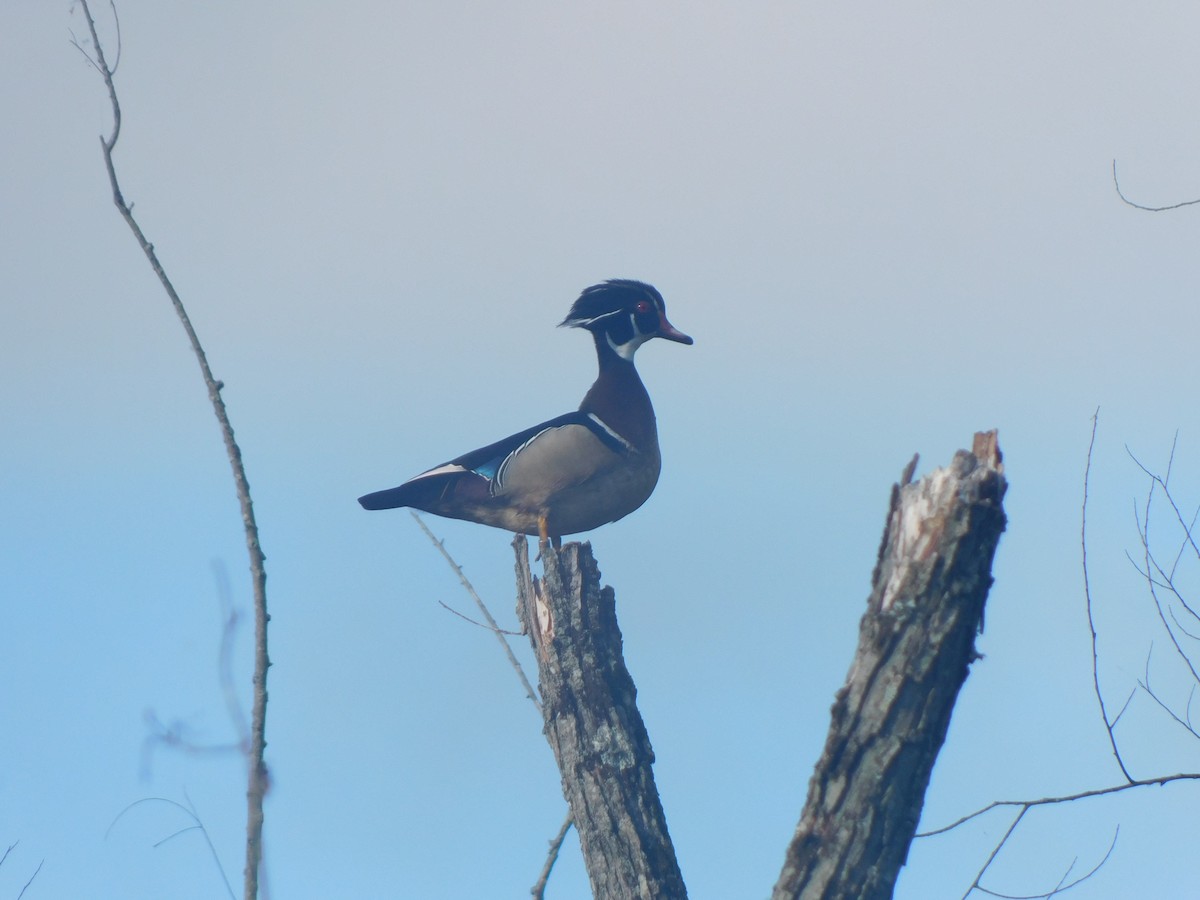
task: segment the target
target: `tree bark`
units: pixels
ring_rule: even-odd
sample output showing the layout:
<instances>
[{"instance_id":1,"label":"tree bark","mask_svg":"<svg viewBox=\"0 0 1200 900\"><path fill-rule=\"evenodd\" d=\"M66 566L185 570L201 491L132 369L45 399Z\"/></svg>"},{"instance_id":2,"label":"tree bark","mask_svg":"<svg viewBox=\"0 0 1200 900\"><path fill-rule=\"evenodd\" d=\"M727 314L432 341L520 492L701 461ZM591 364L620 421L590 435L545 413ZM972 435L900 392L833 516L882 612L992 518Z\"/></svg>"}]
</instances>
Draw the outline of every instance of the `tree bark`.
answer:
<instances>
[{"instance_id":1,"label":"tree bark","mask_svg":"<svg viewBox=\"0 0 1200 900\"><path fill-rule=\"evenodd\" d=\"M916 458L906 469L900 485L895 485L858 645L846 684L836 695L826 746L812 777L805 806L772 900L867 900L890 898L916 829L931 771L947 732L954 703L977 653L973 642L983 626L984 605L992 580L991 563L1006 522L1002 502L1006 487L995 431L976 434L973 452L959 451L950 465L910 484Z\"/></svg>"},{"instance_id":2,"label":"tree bark","mask_svg":"<svg viewBox=\"0 0 1200 900\"><path fill-rule=\"evenodd\" d=\"M687 898L652 772L654 756L645 726L636 706L636 690L622 657L622 639L615 615L615 595L611 587L601 587L599 570L588 543L569 543L557 551L543 543L544 580L531 576L526 538L520 535L514 540L518 590L517 611L537 655L545 732L561 772L563 789L577 829L594 897L598 900L635 900Z\"/></svg>"}]
</instances>

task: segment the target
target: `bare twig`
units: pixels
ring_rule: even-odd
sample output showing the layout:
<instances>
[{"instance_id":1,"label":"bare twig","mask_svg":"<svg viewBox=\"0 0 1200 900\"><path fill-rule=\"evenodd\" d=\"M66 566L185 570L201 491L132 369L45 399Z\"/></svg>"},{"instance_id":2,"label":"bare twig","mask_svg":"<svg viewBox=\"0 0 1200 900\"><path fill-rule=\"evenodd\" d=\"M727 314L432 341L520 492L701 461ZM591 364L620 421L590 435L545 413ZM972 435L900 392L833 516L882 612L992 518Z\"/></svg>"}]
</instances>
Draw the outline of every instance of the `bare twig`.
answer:
<instances>
[{"instance_id":1,"label":"bare twig","mask_svg":"<svg viewBox=\"0 0 1200 900\"><path fill-rule=\"evenodd\" d=\"M1200 773L1179 773L1171 775L1133 781L1109 787L1094 789L1073 794L1025 800L995 801L944 826L917 834L916 838L928 838L949 832L976 818L998 808L1015 807L1029 808L1076 801L1118 793L1128 790L1156 785L1163 786L1169 783L1200 780Z\"/></svg>"},{"instance_id":2,"label":"bare twig","mask_svg":"<svg viewBox=\"0 0 1200 900\"><path fill-rule=\"evenodd\" d=\"M1113 727L1115 728L1128 708L1137 692L1137 687L1130 690L1130 692L1121 708L1113 718L1112 723Z\"/></svg>"},{"instance_id":3,"label":"bare twig","mask_svg":"<svg viewBox=\"0 0 1200 900\"><path fill-rule=\"evenodd\" d=\"M1155 207L1142 205L1132 201L1122 192L1117 175L1117 162L1114 158L1112 165L1112 172L1114 187L1121 200L1129 206L1140 210L1154 212L1167 211L1189 206L1200 203L1200 198L1164 206Z\"/></svg>"},{"instance_id":4,"label":"bare twig","mask_svg":"<svg viewBox=\"0 0 1200 900\"><path fill-rule=\"evenodd\" d=\"M506 631L500 628L483 601L461 568L446 549L443 542L436 537L416 512L410 510L411 515L459 578L463 586L476 604L487 623L486 627L494 634L500 643L511 666L516 673L528 697L540 712L542 707L538 694L528 679L521 665L515 656L505 638Z\"/></svg>"},{"instance_id":5,"label":"bare twig","mask_svg":"<svg viewBox=\"0 0 1200 900\"><path fill-rule=\"evenodd\" d=\"M528 697L538 710L542 712L542 703L507 641L506 636L517 636L517 633L500 628L474 587L454 558L445 547L444 542L436 537L417 513L410 510L412 516L452 569L485 618L486 624L474 620L440 601L439 605L453 614L476 626L485 628L493 633L500 643L510 664L517 675ZM574 820L569 809L566 818L557 835L550 841L550 851L537 882L531 890L532 895L541 900L563 841Z\"/></svg>"},{"instance_id":6,"label":"bare twig","mask_svg":"<svg viewBox=\"0 0 1200 900\"><path fill-rule=\"evenodd\" d=\"M203 837L231 900L236 896L226 875L217 851L203 822L195 810L190 797L185 793L187 801L187 806L169 798L155 797L142 798L129 804L116 815L105 832L106 840L119 821L134 808L146 803L163 803L181 810L192 820L193 824L177 831L153 844L157 848L181 834L197 829Z\"/></svg>"},{"instance_id":7,"label":"bare twig","mask_svg":"<svg viewBox=\"0 0 1200 900\"><path fill-rule=\"evenodd\" d=\"M267 698L267 672L270 664L267 647L266 571L250 491L241 453L221 393L224 384L214 377L202 345L178 294L123 196L114 165L113 152L120 134L121 110L113 79L115 67L108 65L87 0L79 0L86 18L95 56L90 58L102 77L109 94L114 126L109 136L100 138L105 165L109 178L114 204L132 232L169 298L186 333L199 366L226 448L240 504L253 587L255 610L255 658L248 763L246 862L244 874L244 900L253 900L258 896L259 874L262 858L263 800L269 784L265 759L265 718Z\"/></svg>"},{"instance_id":8,"label":"bare twig","mask_svg":"<svg viewBox=\"0 0 1200 900\"><path fill-rule=\"evenodd\" d=\"M1200 560L1200 547L1195 540L1192 529L1196 516L1189 522L1177 504L1169 487L1169 478L1175 452L1175 443L1173 443L1168 462L1167 476L1161 476L1147 468L1133 453L1127 445L1126 450L1132 461L1157 485L1162 488L1164 495L1171 507L1184 533L1184 539L1185 545L1190 546L1196 556Z\"/></svg>"},{"instance_id":9,"label":"bare twig","mask_svg":"<svg viewBox=\"0 0 1200 900\"><path fill-rule=\"evenodd\" d=\"M1200 509L1189 520L1185 517L1168 485L1178 437L1177 434L1169 457L1166 476L1161 476L1150 470L1126 447L1127 452L1136 465L1151 479L1151 486L1145 508L1144 521L1137 520L1139 534L1144 549L1145 571L1139 568L1139 573L1146 577L1151 568L1160 575L1161 581L1148 578L1152 594L1155 586L1168 589L1187 613L1199 621L1200 615L1189 603L1175 585L1175 576L1185 551L1190 547L1196 557L1200 560L1200 548L1195 541L1194 532L1197 519L1200 515ZM1150 549L1149 533L1151 501L1156 487L1160 488L1170 506L1183 533L1183 539L1168 572L1160 565ZM1179 624L1172 609L1171 616ZM1181 628L1189 637L1194 635Z\"/></svg>"},{"instance_id":10,"label":"bare twig","mask_svg":"<svg viewBox=\"0 0 1200 900\"><path fill-rule=\"evenodd\" d=\"M1194 737L1200 738L1200 736L1190 722L1181 717L1164 701L1159 696L1150 686L1148 680L1144 682L1139 681L1138 684L1145 692L1174 722L1187 731ZM1188 705L1190 710L1191 697L1189 697Z\"/></svg>"},{"instance_id":11,"label":"bare twig","mask_svg":"<svg viewBox=\"0 0 1200 900\"><path fill-rule=\"evenodd\" d=\"M979 883L990 866L1013 833L1030 807L1026 806L1021 808L1017 815L985 861L971 884L963 895L962 900L964 900L976 889L984 890Z\"/></svg>"},{"instance_id":12,"label":"bare twig","mask_svg":"<svg viewBox=\"0 0 1200 900\"><path fill-rule=\"evenodd\" d=\"M1151 660L1153 649L1153 642L1147 655L1144 671L1144 679L1138 681L1138 686L1177 724L1189 732L1193 737L1200 738L1200 734L1192 724L1190 711L1197 687L1196 682L1191 686L1183 717L1175 712L1172 707L1159 696L1151 685ZM1170 634L1171 629L1167 627L1168 632L1177 653L1184 657L1185 662L1191 667L1191 658L1186 656L1177 640ZM1172 609L1167 608L1175 625L1189 637L1196 638L1180 625ZM1161 604L1159 610L1162 619ZM1166 627L1165 617L1162 622Z\"/></svg>"},{"instance_id":13,"label":"bare twig","mask_svg":"<svg viewBox=\"0 0 1200 900\"><path fill-rule=\"evenodd\" d=\"M1098 407L1092 418L1092 431L1086 458L1081 515L1081 553L1087 617L1091 638L1093 687L1114 757L1122 773L1129 782L1134 782L1124 763L1115 737L1114 728L1115 722L1109 717L1099 681L1098 668L1098 637L1094 617L1087 558L1087 509L1090 472L1098 423Z\"/></svg>"},{"instance_id":14,"label":"bare twig","mask_svg":"<svg viewBox=\"0 0 1200 900\"><path fill-rule=\"evenodd\" d=\"M1192 659L1181 645L1168 619L1166 606L1159 594L1158 588L1162 587L1171 592L1189 612L1193 611L1175 587L1171 577L1161 566L1153 554L1149 535L1151 510L1155 489L1160 488L1176 514L1176 518L1187 531L1187 525L1170 492L1167 480L1146 468L1127 448L1130 456L1138 466L1151 480L1142 519L1138 524L1139 538L1143 548L1143 570L1146 576L1148 589L1160 620L1177 654L1187 667L1195 682L1200 683L1200 673ZM1157 581L1151 576L1155 571L1163 581ZM1189 532L1186 540L1193 541Z\"/></svg>"},{"instance_id":15,"label":"bare twig","mask_svg":"<svg viewBox=\"0 0 1200 900\"><path fill-rule=\"evenodd\" d=\"M1092 877L1107 863L1115 848L1119 835L1119 825L1115 831L1114 836L1107 851L1097 864L1086 873L1068 883L1067 879L1078 861L1076 857L1058 883L1051 891L1032 895L1018 895L1001 893L982 886L977 882L972 887L985 894L1005 900L1047 900L1075 887Z\"/></svg>"},{"instance_id":16,"label":"bare twig","mask_svg":"<svg viewBox=\"0 0 1200 900\"><path fill-rule=\"evenodd\" d=\"M537 900L544 900L544 894L550 875L558 857L559 852L567 834L573 823L573 817L569 809L557 835L551 840L547 858L536 883L531 889L531 895Z\"/></svg>"},{"instance_id":17,"label":"bare twig","mask_svg":"<svg viewBox=\"0 0 1200 900\"><path fill-rule=\"evenodd\" d=\"M43 857L17 896L17 900L24 896L27 890L31 885L43 866L45 861ZM17 841L8 846L0 857L0 867L4 864L10 854L18 845L20 841Z\"/></svg>"},{"instance_id":18,"label":"bare twig","mask_svg":"<svg viewBox=\"0 0 1200 900\"><path fill-rule=\"evenodd\" d=\"M1177 629L1184 635L1193 640L1200 641L1200 635L1192 632L1180 622L1175 612L1174 608L1170 608L1169 610L1172 621ZM1194 616L1196 614L1189 609L1188 612ZM1178 597L1178 592L1175 593Z\"/></svg>"},{"instance_id":19,"label":"bare twig","mask_svg":"<svg viewBox=\"0 0 1200 900\"><path fill-rule=\"evenodd\" d=\"M519 637L521 636L520 632L499 628L495 628L485 623L476 620L455 609L443 601L438 600L438 605L453 615L471 624L484 629L501 635Z\"/></svg>"},{"instance_id":20,"label":"bare twig","mask_svg":"<svg viewBox=\"0 0 1200 900\"><path fill-rule=\"evenodd\" d=\"M43 858L40 862L17 896L17 900L21 900L39 873L45 861Z\"/></svg>"}]
</instances>

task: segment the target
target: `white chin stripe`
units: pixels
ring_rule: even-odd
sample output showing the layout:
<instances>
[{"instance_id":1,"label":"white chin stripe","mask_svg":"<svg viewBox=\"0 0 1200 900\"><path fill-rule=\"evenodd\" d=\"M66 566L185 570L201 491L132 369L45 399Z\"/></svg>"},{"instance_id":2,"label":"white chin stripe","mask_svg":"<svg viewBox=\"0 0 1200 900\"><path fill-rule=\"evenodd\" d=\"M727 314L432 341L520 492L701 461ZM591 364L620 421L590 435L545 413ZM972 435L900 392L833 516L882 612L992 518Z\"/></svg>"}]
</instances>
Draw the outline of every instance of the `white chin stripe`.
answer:
<instances>
[{"instance_id":1,"label":"white chin stripe","mask_svg":"<svg viewBox=\"0 0 1200 900\"><path fill-rule=\"evenodd\" d=\"M627 361L632 361L635 353L638 348L651 337L635 333L635 337L623 344L618 345L613 342L611 335L606 333L606 339L609 345L616 354Z\"/></svg>"}]
</instances>

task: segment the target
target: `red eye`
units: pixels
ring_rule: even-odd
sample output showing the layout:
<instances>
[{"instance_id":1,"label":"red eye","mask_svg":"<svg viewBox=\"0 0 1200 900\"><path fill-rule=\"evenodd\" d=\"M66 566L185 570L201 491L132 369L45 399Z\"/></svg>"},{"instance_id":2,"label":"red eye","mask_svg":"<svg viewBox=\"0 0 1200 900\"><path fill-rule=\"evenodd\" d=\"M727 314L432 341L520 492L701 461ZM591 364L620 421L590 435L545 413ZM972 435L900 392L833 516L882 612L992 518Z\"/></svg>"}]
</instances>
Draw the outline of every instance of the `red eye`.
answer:
<instances>
[{"instance_id":1,"label":"red eye","mask_svg":"<svg viewBox=\"0 0 1200 900\"><path fill-rule=\"evenodd\" d=\"M638 313L645 313L651 311L652 307L649 301L642 300L637 302L634 310Z\"/></svg>"}]
</instances>

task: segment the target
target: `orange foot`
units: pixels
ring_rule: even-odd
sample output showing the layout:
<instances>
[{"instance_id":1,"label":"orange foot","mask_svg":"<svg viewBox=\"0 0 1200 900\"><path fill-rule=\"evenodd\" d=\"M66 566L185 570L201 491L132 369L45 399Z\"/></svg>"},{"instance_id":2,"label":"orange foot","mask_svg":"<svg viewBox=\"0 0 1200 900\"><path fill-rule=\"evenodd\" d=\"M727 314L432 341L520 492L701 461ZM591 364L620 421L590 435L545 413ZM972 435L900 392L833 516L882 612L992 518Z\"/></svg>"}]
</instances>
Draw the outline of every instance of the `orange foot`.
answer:
<instances>
[{"instance_id":1,"label":"orange foot","mask_svg":"<svg viewBox=\"0 0 1200 900\"><path fill-rule=\"evenodd\" d=\"M548 543L556 550L561 549L561 536L557 535L551 536L548 529L548 522L546 514L539 514L538 519L538 525L539 543L540 547Z\"/></svg>"}]
</instances>

